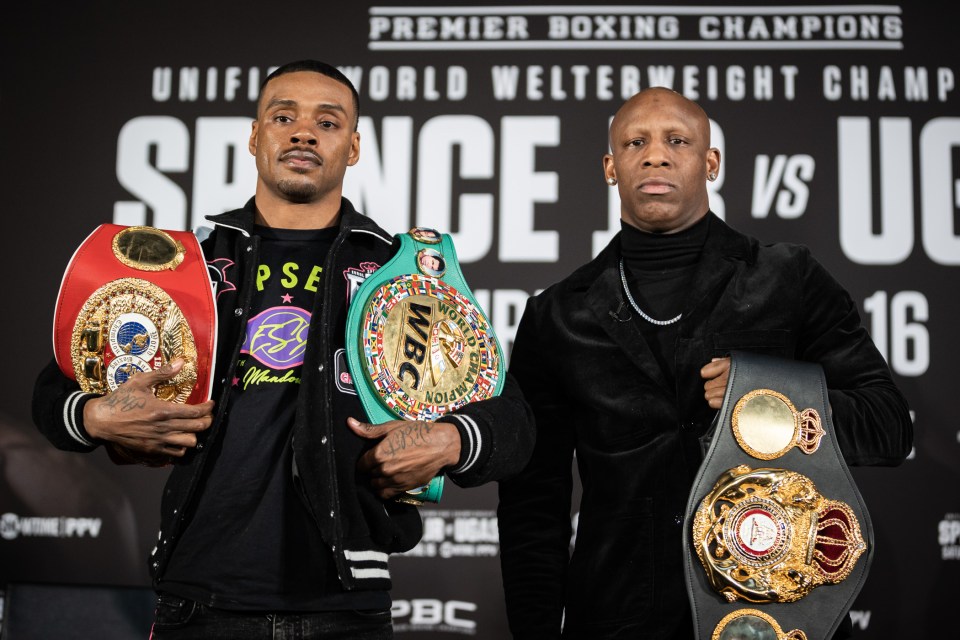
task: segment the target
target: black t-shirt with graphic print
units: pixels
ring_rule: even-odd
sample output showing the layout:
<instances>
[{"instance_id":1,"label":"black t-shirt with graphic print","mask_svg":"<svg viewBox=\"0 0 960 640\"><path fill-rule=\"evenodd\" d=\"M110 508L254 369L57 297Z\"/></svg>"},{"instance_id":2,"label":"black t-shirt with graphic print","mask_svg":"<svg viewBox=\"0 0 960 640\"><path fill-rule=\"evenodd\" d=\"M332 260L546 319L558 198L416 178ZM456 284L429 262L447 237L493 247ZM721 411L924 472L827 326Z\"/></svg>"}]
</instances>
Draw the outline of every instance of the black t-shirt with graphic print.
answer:
<instances>
[{"instance_id":1,"label":"black t-shirt with graphic print","mask_svg":"<svg viewBox=\"0 0 960 640\"><path fill-rule=\"evenodd\" d=\"M244 341L234 379L222 435L208 453L210 458L196 510L174 552L159 590L225 609L307 611L383 608L391 606L385 592L345 592L337 578L332 555L293 486L291 436L310 319L323 275L322 266L338 229L304 230L273 229L257 226L254 232L261 237L261 258Z\"/></svg>"}]
</instances>

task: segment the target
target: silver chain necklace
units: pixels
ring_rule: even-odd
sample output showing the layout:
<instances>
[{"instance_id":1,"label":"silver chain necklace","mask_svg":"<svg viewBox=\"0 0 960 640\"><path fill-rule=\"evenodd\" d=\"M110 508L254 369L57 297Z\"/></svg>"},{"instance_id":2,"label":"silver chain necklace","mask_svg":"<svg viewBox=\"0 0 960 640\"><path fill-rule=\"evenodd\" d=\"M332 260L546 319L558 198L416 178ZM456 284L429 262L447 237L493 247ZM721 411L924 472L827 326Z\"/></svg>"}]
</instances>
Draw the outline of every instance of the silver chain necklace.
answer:
<instances>
[{"instance_id":1,"label":"silver chain necklace","mask_svg":"<svg viewBox=\"0 0 960 640\"><path fill-rule=\"evenodd\" d=\"M651 317L642 310L635 301L631 294L628 286L624 268L624 262L622 256L619 262L619 267L622 285L627 298L632 308L645 320L655 325L664 326L675 323L681 319L682 313L669 320L658 320Z\"/></svg>"}]
</instances>

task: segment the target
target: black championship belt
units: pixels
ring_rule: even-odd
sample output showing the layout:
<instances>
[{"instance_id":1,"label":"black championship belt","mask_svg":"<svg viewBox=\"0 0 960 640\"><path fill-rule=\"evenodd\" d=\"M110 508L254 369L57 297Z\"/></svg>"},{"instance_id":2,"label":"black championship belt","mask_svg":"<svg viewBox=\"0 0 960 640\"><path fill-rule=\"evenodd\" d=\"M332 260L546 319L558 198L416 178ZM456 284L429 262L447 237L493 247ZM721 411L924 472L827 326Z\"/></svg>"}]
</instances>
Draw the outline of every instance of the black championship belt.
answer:
<instances>
[{"instance_id":1,"label":"black championship belt","mask_svg":"<svg viewBox=\"0 0 960 640\"><path fill-rule=\"evenodd\" d=\"M743 352L733 352L723 405L714 422L710 444L689 496L684 526L685 575L697 639L822 640L832 636L864 584L872 557L873 533L868 512L839 449L830 413L825 377L820 365Z\"/></svg>"}]
</instances>

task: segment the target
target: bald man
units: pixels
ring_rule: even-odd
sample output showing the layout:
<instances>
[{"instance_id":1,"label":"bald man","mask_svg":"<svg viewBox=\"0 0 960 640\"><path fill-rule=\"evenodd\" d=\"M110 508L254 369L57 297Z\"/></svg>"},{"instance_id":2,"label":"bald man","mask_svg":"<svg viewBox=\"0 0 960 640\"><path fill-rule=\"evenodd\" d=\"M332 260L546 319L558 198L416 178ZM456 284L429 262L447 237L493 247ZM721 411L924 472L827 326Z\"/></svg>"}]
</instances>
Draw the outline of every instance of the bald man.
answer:
<instances>
[{"instance_id":1,"label":"bald man","mask_svg":"<svg viewBox=\"0 0 960 640\"><path fill-rule=\"evenodd\" d=\"M752 351L819 363L825 370L839 443L848 464L897 465L909 454L913 437L907 404L863 326L853 300L803 246L783 243L763 244L730 228L710 211L707 182L717 179L721 153L710 145L710 123L702 107L666 88L649 88L633 96L618 111L610 127L610 152L602 158L606 184L619 189L622 230L595 259L527 302L511 357L511 370L536 414L537 440L532 460L519 476L500 483L499 519L502 569L510 627L515 638L692 638L694 634L684 582L682 524L687 499L702 458L700 443L723 399L731 350ZM576 531L571 527L572 462L576 457L582 489Z\"/></svg>"}]
</instances>

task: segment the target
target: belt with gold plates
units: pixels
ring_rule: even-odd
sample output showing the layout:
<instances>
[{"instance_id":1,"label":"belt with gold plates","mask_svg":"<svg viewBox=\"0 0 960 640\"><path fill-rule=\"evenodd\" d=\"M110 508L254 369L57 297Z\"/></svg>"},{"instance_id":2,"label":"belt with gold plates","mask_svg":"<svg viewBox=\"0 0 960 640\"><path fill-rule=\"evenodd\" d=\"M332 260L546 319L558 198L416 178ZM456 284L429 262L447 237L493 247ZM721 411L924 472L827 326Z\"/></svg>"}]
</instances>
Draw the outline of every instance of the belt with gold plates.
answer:
<instances>
[{"instance_id":1,"label":"belt with gold plates","mask_svg":"<svg viewBox=\"0 0 960 640\"><path fill-rule=\"evenodd\" d=\"M736 640L747 637L774 640L820 640L832 637L865 582L874 548L870 516L840 451L830 412L825 378L820 365L743 352L733 352L723 404L714 423L708 447L689 497L684 526L685 574L697 640Z\"/></svg>"},{"instance_id":2,"label":"belt with gold plates","mask_svg":"<svg viewBox=\"0 0 960 640\"><path fill-rule=\"evenodd\" d=\"M464 279L451 236L426 227L415 227L407 233L394 236L400 248L386 264L365 279L352 300L347 319L346 348L348 364L359 397L371 423L380 423L399 419L414 420L434 420L469 403L499 395L504 383L503 354L495 333ZM400 494L399 501L414 504L439 501L443 487L443 476L437 476L428 485Z\"/></svg>"}]
</instances>

